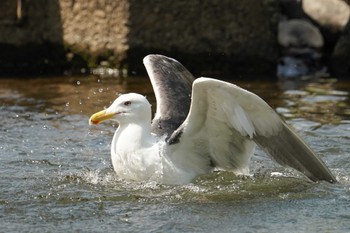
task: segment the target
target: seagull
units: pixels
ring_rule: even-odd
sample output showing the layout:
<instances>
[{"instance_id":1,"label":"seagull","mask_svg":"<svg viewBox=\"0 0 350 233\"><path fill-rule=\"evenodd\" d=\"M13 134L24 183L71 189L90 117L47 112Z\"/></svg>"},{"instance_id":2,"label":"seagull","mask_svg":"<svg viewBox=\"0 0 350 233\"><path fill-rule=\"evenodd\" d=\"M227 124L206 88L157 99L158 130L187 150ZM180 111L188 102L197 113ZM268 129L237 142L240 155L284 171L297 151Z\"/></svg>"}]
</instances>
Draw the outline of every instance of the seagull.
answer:
<instances>
[{"instance_id":1,"label":"seagull","mask_svg":"<svg viewBox=\"0 0 350 233\"><path fill-rule=\"evenodd\" d=\"M273 160L282 165L296 169L313 181L327 181L334 184L336 179L321 159L279 116L266 102L256 95L233 84L215 79L203 77L195 79L191 73L180 63L174 59L161 55L148 55L142 60L145 66L154 90L156 99L156 112L152 120L151 105L144 95L134 93L122 94L106 109L93 114L89 120L89 124L96 124L109 119L118 123L118 127L114 135L111 145L111 159L114 170L120 178L130 181L153 181L160 184L180 185L190 183L198 176L217 170L227 170L239 175L249 175L249 163L257 145L263 149Z\"/></svg>"}]
</instances>

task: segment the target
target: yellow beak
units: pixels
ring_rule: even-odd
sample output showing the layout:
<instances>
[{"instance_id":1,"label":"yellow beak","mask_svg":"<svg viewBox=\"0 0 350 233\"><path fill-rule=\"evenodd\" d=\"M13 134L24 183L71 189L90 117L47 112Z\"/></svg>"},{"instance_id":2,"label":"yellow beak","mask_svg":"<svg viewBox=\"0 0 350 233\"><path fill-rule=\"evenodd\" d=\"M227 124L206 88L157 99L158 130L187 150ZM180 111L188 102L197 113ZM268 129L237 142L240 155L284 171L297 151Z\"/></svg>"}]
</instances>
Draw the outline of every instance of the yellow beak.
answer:
<instances>
[{"instance_id":1,"label":"yellow beak","mask_svg":"<svg viewBox=\"0 0 350 233\"><path fill-rule=\"evenodd\" d=\"M102 122L103 121L107 120L111 118L116 114L114 113L106 113L106 110L101 110L103 111L100 111L96 113L95 113L90 117L89 122L90 125L94 124L98 124Z\"/></svg>"}]
</instances>

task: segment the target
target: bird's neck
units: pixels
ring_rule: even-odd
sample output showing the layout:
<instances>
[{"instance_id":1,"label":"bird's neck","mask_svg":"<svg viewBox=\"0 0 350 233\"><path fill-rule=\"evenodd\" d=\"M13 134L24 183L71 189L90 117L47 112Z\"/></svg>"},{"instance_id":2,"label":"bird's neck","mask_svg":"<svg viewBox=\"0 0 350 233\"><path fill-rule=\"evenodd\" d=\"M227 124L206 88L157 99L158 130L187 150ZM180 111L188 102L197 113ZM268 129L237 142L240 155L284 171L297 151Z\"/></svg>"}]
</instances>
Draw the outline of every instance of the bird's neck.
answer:
<instances>
[{"instance_id":1,"label":"bird's neck","mask_svg":"<svg viewBox=\"0 0 350 233\"><path fill-rule=\"evenodd\" d=\"M123 149L130 148L137 149L150 146L153 142L153 138L151 135L151 124L146 124L130 123L128 124L121 124L115 133L113 141L114 141L117 148L117 149L125 148Z\"/></svg>"}]
</instances>

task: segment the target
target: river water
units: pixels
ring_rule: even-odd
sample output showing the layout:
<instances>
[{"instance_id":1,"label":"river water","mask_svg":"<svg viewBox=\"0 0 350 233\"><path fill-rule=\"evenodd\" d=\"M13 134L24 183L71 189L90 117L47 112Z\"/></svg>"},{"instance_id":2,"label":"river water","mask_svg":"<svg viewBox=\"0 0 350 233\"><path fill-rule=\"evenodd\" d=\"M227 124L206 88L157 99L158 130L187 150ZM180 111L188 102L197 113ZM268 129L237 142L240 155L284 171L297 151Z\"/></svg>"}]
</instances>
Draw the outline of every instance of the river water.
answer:
<instances>
[{"instance_id":1,"label":"river water","mask_svg":"<svg viewBox=\"0 0 350 233\"><path fill-rule=\"evenodd\" d=\"M0 232L277 232L350 232L350 82L332 79L303 84L256 81L232 81L237 84L260 95L298 132L323 159L340 182L335 184L311 182L297 172L279 166L258 149L252 160L251 169L252 176L246 177L236 177L228 172L218 172L198 178L190 184L182 186L170 186L144 182L140 183L128 182L118 178L111 167L109 146L116 126L109 122L96 126L88 126L88 119L91 114L108 106L121 92L138 92L146 95L154 103L152 88L147 78L102 78L91 76L18 79L0 79L0 176Z\"/></svg>"}]
</instances>

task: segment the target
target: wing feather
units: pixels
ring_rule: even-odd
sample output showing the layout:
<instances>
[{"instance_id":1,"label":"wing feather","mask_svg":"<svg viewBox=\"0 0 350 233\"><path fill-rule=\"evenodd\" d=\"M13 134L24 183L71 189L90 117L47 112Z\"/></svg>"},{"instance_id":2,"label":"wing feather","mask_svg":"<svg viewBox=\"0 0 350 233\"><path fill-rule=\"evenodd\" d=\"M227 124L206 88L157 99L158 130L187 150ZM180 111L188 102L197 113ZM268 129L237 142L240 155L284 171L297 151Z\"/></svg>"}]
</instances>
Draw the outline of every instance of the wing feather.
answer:
<instances>
[{"instance_id":1,"label":"wing feather","mask_svg":"<svg viewBox=\"0 0 350 233\"><path fill-rule=\"evenodd\" d=\"M194 78L192 74L179 62L171 58L161 55L147 55L143 61L147 71L155 93L157 104L156 113L152 123L152 132L158 136L162 136L165 134L169 135L175 131L183 122L187 116L190 106L190 98L192 90L192 85Z\"/></svg>"},{"instance_id":2,"label":"wing feather","mask_svg":"<svg viewBox=\"0 0 350 233\"><path fill-rule=\"evenodd\" d=\"M262 147L268 154L272 158L282 165L289 166L301 172L314 181L321 180L325 180L331 182L335 182L336 180L324 163L306 144L302 139L287 126L269 105L258 96L235 85L225 82L208 78L199 78L193 82L191 107L188 116L180 128L182 132L180 139L179 147L199 140L206 143L206 149L208 149L210 158L216 166L241 173L246 173L248 170L248 164L255 147L255 143ZM201 156L202 151L198 149L197 153L192 153L192 156Z\"/></svg>"}]
</instances>

